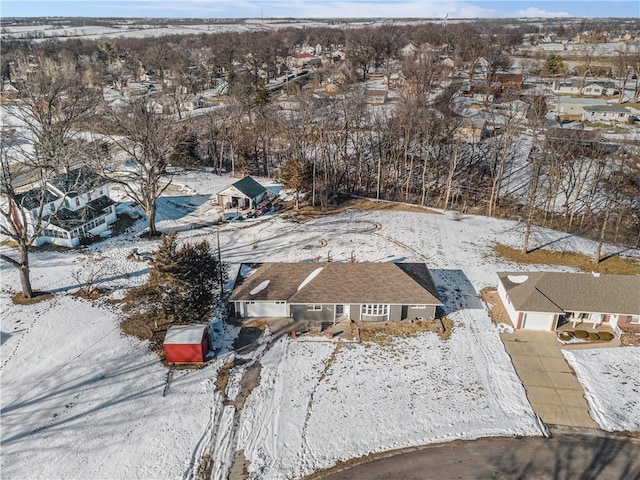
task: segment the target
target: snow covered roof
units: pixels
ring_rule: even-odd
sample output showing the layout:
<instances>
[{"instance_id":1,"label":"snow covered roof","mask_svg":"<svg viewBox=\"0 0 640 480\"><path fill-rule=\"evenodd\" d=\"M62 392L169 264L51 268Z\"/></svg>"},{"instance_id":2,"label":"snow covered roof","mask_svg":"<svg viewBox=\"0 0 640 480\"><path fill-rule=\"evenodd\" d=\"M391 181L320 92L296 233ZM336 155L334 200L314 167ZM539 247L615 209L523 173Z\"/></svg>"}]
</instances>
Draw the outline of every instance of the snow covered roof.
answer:
<instances>
[{"instance_id":1,"label":"snow covered roof","mask_svg":"<svg viewBox=\"0 0 640 480\"><path fill-rule=\"evenodd\" d=\"M498 272L498 276L516 310L523 311L553 313L576 312L632 314L640 314L640 275L594 275L586 273L532 272Z\"/></svg>"},{"instance_id":2,"label":"snow covered roof","mask_svg":"<svg viewBox=\"0 0 640 480\"><path fill-rule=\"evenodd\" d=\"M428 269L423 263L346 263L332 262L328 263L267 263L252 265L257 271L249 278L239 278L229 300L234 301L250 300L279 301L287 300L291 304L363 303L416 304L442 305ZM260 288L268 280L267 287Z\"/></svg>"},{"instance_id":3,"label":"snow covered roof","mask_svg":"<svg viewBox=\"0 0 640 480\"><path fill-rule=\"evenodd\" d=\"M164 344L198 344L202 342L203 336L207 326L205 325L177 325L171 327L168 329L165 337Z\"/></svg>"}]
</instances>

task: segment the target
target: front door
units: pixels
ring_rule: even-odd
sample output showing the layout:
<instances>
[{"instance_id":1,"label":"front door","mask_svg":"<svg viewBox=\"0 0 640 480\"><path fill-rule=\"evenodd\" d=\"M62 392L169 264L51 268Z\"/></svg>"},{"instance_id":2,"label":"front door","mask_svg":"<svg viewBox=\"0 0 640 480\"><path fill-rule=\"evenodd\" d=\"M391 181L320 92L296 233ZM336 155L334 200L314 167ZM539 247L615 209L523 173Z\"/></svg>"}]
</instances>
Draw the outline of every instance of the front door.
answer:
<instances>
[{"instance_id":1,"label":"front door","mask_svg":"<svg viewBox=\"0 0 640 480\"><path fill-rule=\"evenodd\" d=\"M344 305L336 305L335 308L335 317L338 318L344 315Z\"/></svg>"}]
</instances>

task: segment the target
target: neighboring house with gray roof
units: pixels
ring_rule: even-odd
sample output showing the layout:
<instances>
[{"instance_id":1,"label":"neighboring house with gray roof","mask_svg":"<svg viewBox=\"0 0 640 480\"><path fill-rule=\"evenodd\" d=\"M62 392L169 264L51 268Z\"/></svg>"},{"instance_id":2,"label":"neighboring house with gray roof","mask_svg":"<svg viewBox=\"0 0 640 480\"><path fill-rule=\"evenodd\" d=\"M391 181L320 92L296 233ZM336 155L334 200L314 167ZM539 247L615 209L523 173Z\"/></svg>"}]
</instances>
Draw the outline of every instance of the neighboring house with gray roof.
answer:
<instances>
[{"instance_id":1,"label":"neighboring house with gray roof","mask_svg":"<svg viewBox=\"0 0 640 480\"><path fill-rule=\"evenodd\" d=\"M237 181L217 194L218 204L223 207L228 208L253 209L263 198L267 191L265 187L249 176L247 176Z\"/></svg>"},{"instance_id":2,"label":"neighboring house with gray roof","mask_svg":"<svg viewBox=\"0 0 640 480\"><path fill-rule=\"evenodd\" d=\"M590 323L594 327L607 324L613 328L625 324L640 324L640 275L615 275L579 273L539 272L499 272L498 294L515 328L521 329L554 331L563 324L571 323L575 326L581 323Z\"/></svg>"},{"instance_id":3,"label":"neighboring house with gray roof","mask_svg":"<svg viewBox=\"0 0 640 480\"><path fill-rule=\"evenodd\" d=\"M442 305L428 268L422 263L348 263L330 262L326 263L276 263L242 264L230 300L234 304L236 316L241 318L256 317L290 317L315 323L334 323L342 318L357 321L397 321L405 319L435 319L436 308Z\"/></svg>"},{"instance_id":4,"label":"neighboring house with gray roof","mask_svg":"<svg viewBox=\"0 0 640 480\"><path fill-rule=\"evenodd\" d=\"M556 111L559 118L562 119L579 120L582 116L586 107L595 106L608 106L606 99L588 98L558 97L557 107Z\"/></svg>"},{"instance_id":5,"label":"neighboring house with gray roof","mask_svg":"<svg viewBox=\"0 0 640 480\"><path fill-rule=\"evenodd\" d=\"M629 110L618 105L595 105L591 106L585 106L583 109L582 120L583 122L614 123L629 123L631 116Z\"/></svg>"}]
</instances>

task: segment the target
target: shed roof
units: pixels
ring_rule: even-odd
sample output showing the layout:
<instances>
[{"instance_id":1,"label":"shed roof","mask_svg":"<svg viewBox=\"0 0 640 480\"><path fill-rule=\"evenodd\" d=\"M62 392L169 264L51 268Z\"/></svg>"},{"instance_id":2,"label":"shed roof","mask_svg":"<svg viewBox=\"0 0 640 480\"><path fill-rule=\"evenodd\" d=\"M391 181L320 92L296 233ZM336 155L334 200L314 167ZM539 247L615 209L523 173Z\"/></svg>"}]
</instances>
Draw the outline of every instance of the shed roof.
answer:
<instances>
[{"instance_id":1,"label":"shed roof","mask_svg":"<svg viewBox=\"0 0 640 480\"><path fill-rule=\"evenodd\" d=\"M206 325L176 325L169 328L166 333L164 344L197 344L201 343L207 327Z\"/></svg>"},{"instance_id":2,"label":"shed roof","mask_svg":"<svg viewBox=\"0 0 640 480\"><path fill-rule=\"evenodd\" d=\"M415 304L442 305L427 266L420 263L332 263L270 263L258 264L254 274L240 282L231 296L231 300L286 300L293 304L362 303ZM269 280L267 286L261 289L255 288Z\"/></svg>"},{"instance_id":3,"label":"shed roof","mask_svg":"<svg viewBox=\"0 0 640 480\"><path fill-rule=\"evenodd\" d=\"M605 313L618 314L640 314L640 275L596 275L584 273L538 272L499 272L498 276L516 310L560 313L571 312Z\"/></svg>"}]
</instances>

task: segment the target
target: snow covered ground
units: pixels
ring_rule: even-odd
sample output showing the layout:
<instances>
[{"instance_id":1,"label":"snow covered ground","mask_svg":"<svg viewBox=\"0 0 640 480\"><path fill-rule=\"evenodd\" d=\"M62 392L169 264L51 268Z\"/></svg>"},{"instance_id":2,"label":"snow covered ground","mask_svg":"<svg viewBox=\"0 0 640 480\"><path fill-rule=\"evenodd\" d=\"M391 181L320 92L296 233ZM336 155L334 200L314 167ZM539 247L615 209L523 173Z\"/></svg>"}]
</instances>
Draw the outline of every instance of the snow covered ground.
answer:
<instances>
[{"instance_id":1,"label":"snow covered ground","mask_svg":"<svg viewBox=\"0 0 640 480\"><path fill-rule=\"evenodd\" d=\"M578 379L584 388L592 417L605 431L630 430L640 430L640 379L638 372L640 365L640 347L626 347L621 348L573 350L563 350L563 355L576 373Z\"/></svg>"},{"instance_id":2,"label":"snow covered ground","mask_svg":"<svg viewBox=\"0 0 640 480\"><path fill-rule=\"evenodd\" d=\"M404 446L491 435L538 435L543 434L494 326L489 321L476 292L497 282L495 271L532 269L500 260L493 253L494 241L517 246L522 234L516 222L461 215L349 210L302 224L271 216L207 227L215 211L210 203L215 193L235 180L201 172L177 175L172 197L163 198L159 226L180 231L178 239L215 241L219 229L223 259L231 263L233 276L242 261L309 261L329 255L336 261L348 261L352 253L358 261L426 261L455 327L451 338L446 341L427 333L386 346L279 340L269 349L267 343L251 359L262 364L261 380L240 411L224 403L214 386L219 367L235 355L227 352L202 370L174 372L166 397L162 396L167 372L144 342L122 336L117 325L123 314L105 299L91 303L71 295L79 286L71 273L98 263L108 264L110 274L100 285L114 289L111 298L120 298L128 288L147 280L148 264L130 259L131 251L154 252L158 242L139 239L145 223L139 220L127 234L76 250L43 250L32 253L32 281L35 289L53 292L54 298L29 306L15 306L9 297L20 288L17 272L5 263L0 264L2 321L1 469L6 478L193 478L204 452L216 452L214 475L223 478L236 448L243 449L254 478L291 478L354 456ZM543 229L536 230L531 242L572 251L592 252L594 243ZM235 398L244 365L232 369L227 398ZM220 337L228 351L236 331Z\"/></svg>"}]
</instances>

